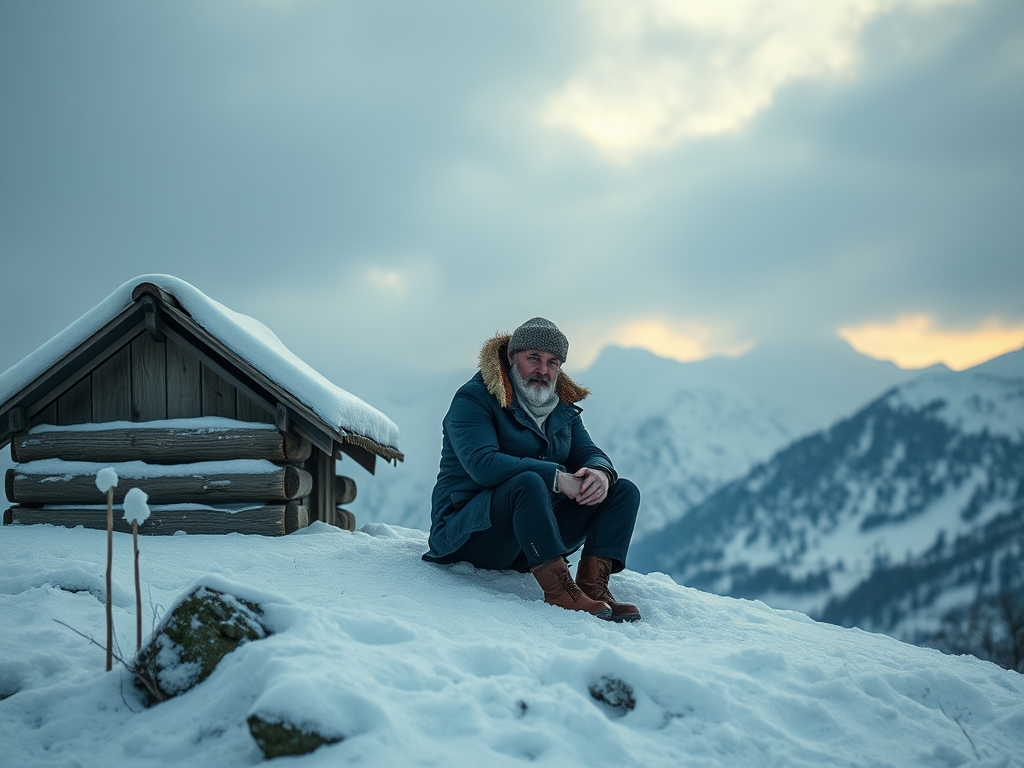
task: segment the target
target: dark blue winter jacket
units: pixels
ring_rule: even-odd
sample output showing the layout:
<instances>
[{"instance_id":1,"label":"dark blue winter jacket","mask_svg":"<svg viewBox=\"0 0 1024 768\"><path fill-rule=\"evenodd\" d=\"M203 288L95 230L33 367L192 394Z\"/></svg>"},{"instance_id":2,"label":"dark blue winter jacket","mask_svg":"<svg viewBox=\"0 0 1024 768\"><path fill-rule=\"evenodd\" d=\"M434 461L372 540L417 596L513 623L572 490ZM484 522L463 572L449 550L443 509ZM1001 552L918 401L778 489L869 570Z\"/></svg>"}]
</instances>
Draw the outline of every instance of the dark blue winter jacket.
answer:
<instances>
[{"instance_id":1,"label":"dark blue winter jacket","mask_svg":"<svg viewBox=\"0 0 1024 768\"><path fill-rule=\"evenodd\" d=\"M555 385L561 401L544 422L543 432L517 401L508 375L507 350L508 336L498 336L488 342L481 353L481 370L457 391L443 423L443 440L439 474L433 491L429 543L430 549L423 559L443 562L475 533L489 527L492 490L519 473L536 472L551 488L557 470L573 472L585 466L606 470L613 483L617 477L609 457L592 441L581 419L581 408L574 404L590 394L561 371Z\"/></svg>"}]
</instances>

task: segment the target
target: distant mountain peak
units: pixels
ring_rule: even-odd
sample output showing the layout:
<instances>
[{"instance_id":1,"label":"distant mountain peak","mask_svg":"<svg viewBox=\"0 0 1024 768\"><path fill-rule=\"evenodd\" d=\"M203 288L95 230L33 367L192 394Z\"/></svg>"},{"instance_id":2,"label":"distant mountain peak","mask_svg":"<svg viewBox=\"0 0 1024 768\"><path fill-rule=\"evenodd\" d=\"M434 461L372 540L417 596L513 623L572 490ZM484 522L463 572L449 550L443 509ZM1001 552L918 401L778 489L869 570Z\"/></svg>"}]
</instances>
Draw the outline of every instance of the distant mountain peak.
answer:
<instances>
[{"instance_id":1,"label":"distant mountain peak","mask_svg":"<svg viewBox=\"0 0 1024 768\"><path fill-rule=\"evenodd\" d=\"M674 524L643 540L631 550L633 568L667 572L681 583L734 596L760 599L771 605L803 611L825 620L885 632L915 643L932 636L952 609L973 610L974 600L990 600L1008 590L1024 593L1024 475L1024 377L992 375L1018 366L1012 352L1010 358L962 372L934 370L896 387L833 427L799 439L741 478L722 486Z\"/></svg>"},{"instance_id":2,"label":"distant mountain peak","mask_svg":"<svg viewBox=\"0 0 1024 768\"><path fill-rule=\"evenodd\" d=\"M1010 378L1019 378L1024 379L1024 347L996 357L964 371L964 373L973 372Z\"/></svg>"}]
</instances>

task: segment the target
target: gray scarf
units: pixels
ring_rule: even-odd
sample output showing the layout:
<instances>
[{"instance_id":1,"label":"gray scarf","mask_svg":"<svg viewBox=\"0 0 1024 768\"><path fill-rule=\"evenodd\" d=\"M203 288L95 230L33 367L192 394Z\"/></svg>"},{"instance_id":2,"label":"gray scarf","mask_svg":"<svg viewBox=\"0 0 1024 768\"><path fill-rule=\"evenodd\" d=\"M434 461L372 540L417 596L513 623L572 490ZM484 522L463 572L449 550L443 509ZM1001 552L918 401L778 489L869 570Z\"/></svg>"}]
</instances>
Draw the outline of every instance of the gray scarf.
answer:
<instances>
[{"instance_id":1,"label":"gray scarf","mask_svg":"<svg viewBox=\"0 0 1024 768\"><path fill-rule=\"evenodd\" d=\"M538 427L542 430L546 419L558 404L559 400L556 387L552 386L549 395L541 401L537 392L526 384L514 364L510 368L510 377L518 397L518 401L537 423Z\"/></svg>"}]
</instances>

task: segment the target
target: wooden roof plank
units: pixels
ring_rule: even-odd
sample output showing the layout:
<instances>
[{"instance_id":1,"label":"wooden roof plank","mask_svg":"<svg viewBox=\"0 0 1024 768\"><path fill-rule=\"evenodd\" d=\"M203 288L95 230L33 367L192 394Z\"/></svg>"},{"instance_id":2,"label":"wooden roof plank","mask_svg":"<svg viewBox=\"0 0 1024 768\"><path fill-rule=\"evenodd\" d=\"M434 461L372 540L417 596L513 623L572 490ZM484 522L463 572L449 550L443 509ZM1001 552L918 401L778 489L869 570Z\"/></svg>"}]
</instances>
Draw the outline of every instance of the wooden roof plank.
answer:
<instances>
[{"instance_id":1,"label":"wooden roof plank","mask_svg":"<svg viewBox=\"0 0 1024 768\"><path fill-rule=\"evenodd\" d=\"M30 419L72 388L86 375L115 354L145 327L142 307L132 305L66 355L53 364L27 384L0 409L0 414L7 414L18 409ZM0 448L5 447L18 429L11 429L11 422L8 416L7 423L0 432Z\"/></svg>"}]
</instances>

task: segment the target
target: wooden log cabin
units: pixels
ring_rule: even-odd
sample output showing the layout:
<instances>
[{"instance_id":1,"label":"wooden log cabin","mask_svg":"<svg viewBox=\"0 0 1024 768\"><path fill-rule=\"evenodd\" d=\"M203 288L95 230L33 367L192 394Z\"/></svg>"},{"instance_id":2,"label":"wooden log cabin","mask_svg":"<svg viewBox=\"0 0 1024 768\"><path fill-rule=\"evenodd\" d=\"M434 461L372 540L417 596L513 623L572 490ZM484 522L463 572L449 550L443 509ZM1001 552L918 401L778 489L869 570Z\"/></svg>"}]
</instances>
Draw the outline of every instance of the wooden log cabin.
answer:
<instances>
[{"instance_id":1,"label":"wooden log cabin","mask_svg":"<svg viewBox=\"0 0 1024 768\"><path fill-rule=\"evenodd\" d=\"M396 463L404 458L398 447L398 429L383 414L326 380L295 357L263 326L212 301L189 284L168 276L145 276L128 282L92 311L0 377L0 450L9 443L16 466L5 474L5 493L12 505L4 514L4 524L45 523L102 528L106 526L105 496L94 487L96 469L113 465L120 478L114 501L119 504L128 488L139 487L148 494L152 514L138 532L152 534L241 532L280 536L317 520L351 530L355 516L342 506L356 499L356 481L336 474L336 463L344 458L374 474L377 458ZM117 514L120 530L130 530Z\"/></svg>"}]
</instances>

